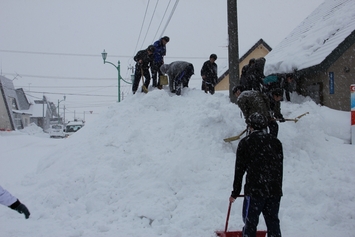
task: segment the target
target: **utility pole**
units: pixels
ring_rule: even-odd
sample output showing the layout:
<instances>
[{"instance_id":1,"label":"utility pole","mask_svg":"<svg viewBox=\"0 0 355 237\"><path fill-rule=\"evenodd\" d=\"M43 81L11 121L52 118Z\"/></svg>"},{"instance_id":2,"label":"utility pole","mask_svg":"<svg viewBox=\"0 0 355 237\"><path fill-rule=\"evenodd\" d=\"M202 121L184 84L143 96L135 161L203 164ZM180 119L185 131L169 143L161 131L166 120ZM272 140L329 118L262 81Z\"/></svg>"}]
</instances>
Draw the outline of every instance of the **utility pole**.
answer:
<instances>
[{"instance_id":1,"label":"utility pole","mask_svg":"<svg viewBox=\"0 0 355 237\"><path fill-rule=\"evenodd\" d=\"M232 91L233 87L239 84L239 62L238 29L237 6L237 0L227 0L228 25L229 44L228 46L229 68L229 93L230 101L234 103L236 103L237 98L232 93Z\"/></svg>"}]
</instances>

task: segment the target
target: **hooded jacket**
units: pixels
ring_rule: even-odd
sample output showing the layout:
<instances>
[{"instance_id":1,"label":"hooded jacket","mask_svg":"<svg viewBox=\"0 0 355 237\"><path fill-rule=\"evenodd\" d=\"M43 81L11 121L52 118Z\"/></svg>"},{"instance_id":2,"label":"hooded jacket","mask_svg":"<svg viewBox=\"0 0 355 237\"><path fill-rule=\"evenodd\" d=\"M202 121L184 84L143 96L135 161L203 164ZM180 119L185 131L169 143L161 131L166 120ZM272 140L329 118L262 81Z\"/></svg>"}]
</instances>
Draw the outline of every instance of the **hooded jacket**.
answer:
<instances>
[{"instance_id":1,"label":"hooded jacket","mask_svg":"<svg viewBox=\"0 0 355 237\"><path fill-rule=\"evenodd\" d=\"M271 118L270 103L269 99L266 95L259 91L247 90L248 91L243 91L238 97L237 101L237 105L239 106L243 113L245 119L247 119L252 113L257 112L261 114L267 118L269 121Z\"/></svg>"},{"instance_id":2,"label":"hooded jacket","mask_svg":"<svg viewBox=\"0 0 355 237\"><path fill-rule=\"evenodd\" d=\"M187 67L191 65L193 69L193 65L191 63L183 61L176 61L169 64L165 64L160 67L161 72L168 75L170 80L175 80L183 70Z\"/></svg>"}]
</instances>

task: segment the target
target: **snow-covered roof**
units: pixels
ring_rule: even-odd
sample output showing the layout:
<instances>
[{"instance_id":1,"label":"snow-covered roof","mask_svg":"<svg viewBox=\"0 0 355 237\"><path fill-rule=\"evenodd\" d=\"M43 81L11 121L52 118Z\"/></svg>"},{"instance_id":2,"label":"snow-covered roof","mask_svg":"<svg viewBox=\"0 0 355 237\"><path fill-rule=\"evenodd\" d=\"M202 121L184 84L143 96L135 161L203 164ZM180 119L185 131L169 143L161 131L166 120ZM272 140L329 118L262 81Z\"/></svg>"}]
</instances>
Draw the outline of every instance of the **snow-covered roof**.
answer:
<instances>
[{"instance_id":1,"label":"snow-covered roof","mask_svg":"<svg viewBox=\"0 0 355 237\"><path fill-rule=\"evenodd\" d=\"M264 72L265 76L276 73L286 73L304 69L317 65L323 62L326 57L331 54L333 50L337 48L355 29L355 0L327 0L316 9L282 41L265 57L266 61Z\"/></svg>"}]
</instances>

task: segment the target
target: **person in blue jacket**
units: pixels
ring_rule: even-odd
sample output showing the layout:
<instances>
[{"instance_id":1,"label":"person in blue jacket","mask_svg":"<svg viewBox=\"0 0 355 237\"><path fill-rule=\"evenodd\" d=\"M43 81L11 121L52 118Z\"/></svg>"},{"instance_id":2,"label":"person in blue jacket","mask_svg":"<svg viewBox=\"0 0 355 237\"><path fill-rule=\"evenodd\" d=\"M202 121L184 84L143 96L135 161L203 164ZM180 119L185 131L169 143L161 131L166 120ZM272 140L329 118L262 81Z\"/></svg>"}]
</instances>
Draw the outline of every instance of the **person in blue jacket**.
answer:
<instances>
[{"instance_id":1,"label":"person in blue jacket","mask_svg":"<svg viewBox=\"0 0 355 237\"><path fill-rule=\"evenodd\" d=\"M160 72L160 68L164 63L164 57L166 54L166 45L170 40L171 39L167 36L164 36L158 40L153 44L155 49L153 57L153 63L151 69L153 87L158 87L160 90L162 87L160 84L160 76L163 75L161 71ZM158 76L158 80L157 78Z\"/></svg>"},{"instance_id":2,"label":"person in blue jacket","mask_svg":"<svg viewBox=\"0 0 355 237\"><path fill-rule=\"evenodd\" d=\"M30 215L28 208L15 197L6 190L0 186L0 204L7 206L12 209L20 213L20 214L24 214L26 219L28 219Z\"/></svg>"}]
</instances>

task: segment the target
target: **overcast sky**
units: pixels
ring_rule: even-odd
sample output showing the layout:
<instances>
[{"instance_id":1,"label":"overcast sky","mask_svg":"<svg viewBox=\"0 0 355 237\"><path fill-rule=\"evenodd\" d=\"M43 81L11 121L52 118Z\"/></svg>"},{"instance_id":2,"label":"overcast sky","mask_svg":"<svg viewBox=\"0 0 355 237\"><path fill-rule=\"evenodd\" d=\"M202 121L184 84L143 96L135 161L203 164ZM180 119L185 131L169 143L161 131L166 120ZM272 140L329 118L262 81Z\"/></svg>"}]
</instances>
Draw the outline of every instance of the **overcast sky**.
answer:
<instances>
[{"instance_id":1,"label":"overcast sky","mask_svg":"<svg viewBox=\"0 0 355 237\"><path fill-rule=\"evenodd\" d=\"M218 54L219 75L226 69L228 55L227 0L182 0L178 1L158 0L67 0L61 1L27 0L0 0L0 58L1 74L14 81L15 88L23 87L31 98L41 98L43 93L56 103L66 95L66 114L82 114L84 110L98 112L103 108L117 100L117 70L111 65L102 63L101 52L105 49L108 54L107 60L116 64L120 60L121 77L129 80L132 73L128 68L134 65L133 57L138 50L145 48L163 35L167 35L171 39L167 46L166 64L178 60L190 61L194 64L195 74L192 78L192 85L199 85L200 80L199 72L204 61L206 61L211 53ZM273 48L324 0L252 0L238 1L239 52L241 56L261 38ZM121 92L129 93L131 90L129 85L121 81Z\"/></svg>"}]
</instances>

